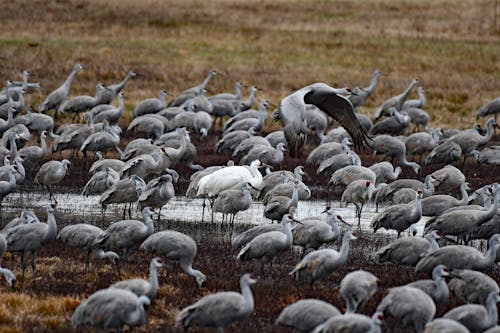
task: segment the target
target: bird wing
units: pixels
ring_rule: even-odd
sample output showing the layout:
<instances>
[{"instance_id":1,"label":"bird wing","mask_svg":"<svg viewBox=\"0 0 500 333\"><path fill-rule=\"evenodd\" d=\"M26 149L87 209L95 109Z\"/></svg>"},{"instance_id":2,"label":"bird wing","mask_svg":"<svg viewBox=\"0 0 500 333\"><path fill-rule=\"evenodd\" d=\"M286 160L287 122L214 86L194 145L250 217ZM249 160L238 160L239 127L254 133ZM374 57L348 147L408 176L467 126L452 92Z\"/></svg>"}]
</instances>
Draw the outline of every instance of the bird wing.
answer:
<instances>
[{"instance_id":1,"label":"bird wing","mask_svg":"<svg viewBox=\"0 0 500 333\"><path fill-rule=\"evenodd\" d=\"M342 126L346 129L353 139L355 146L360 147L369 139L369 137L362 127L354 112L354 108L349 99L334 92L332 88L326 85L317 86L313 84L313 88L304 96L305 103L315 105L331 117L340 122Z\"/></svg>"}]
</instances>

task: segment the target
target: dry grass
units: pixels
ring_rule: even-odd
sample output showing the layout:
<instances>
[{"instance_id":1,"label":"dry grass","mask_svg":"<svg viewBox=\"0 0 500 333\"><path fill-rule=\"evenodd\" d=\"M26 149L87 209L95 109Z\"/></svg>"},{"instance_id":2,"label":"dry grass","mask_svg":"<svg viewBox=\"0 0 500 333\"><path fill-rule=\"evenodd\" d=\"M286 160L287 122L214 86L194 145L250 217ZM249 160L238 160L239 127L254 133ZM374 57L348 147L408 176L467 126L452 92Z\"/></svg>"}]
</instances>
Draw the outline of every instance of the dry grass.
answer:
<instances>
[{"instance_id":1,"label":"dry grass","mask_svg":"<svg viewBox=\"0 0 500 333\"><path fill-rule=\"evenodd\" d=\"M42 90L31 96L29 102L36 105L52 89L60 84L77 61L83 63L85 68L74 82L73 94L92 93L96 82L113 83L122 79L129 68L140 74L126 89L127 110L131 109L140 99L156 96L163 87L175 94L201 81L210 68L215 68L226 75L216 78L209 86L209 94L232 89L235 81L242 80L249 85L254 84L264 90L258 94L275 102L292 90L314 81L323 81L340 86L366 85L374 68L380 68L386 75L364 112L368 113L387 98L402 91L414 76L426 88L433 125L468 127L478 106L498 96L498 68L500 49L500 28L495 26L494 1L420 1L412 0L396 3L390 0L342 1L235 1L223 0L211 1L115 0L43 1L4 1L0 5L0 19L4 28L0 32L0 73L3 78L16 78L23 69L31 70L32 80L42 82Z\"/></svg>"}]
</instances>

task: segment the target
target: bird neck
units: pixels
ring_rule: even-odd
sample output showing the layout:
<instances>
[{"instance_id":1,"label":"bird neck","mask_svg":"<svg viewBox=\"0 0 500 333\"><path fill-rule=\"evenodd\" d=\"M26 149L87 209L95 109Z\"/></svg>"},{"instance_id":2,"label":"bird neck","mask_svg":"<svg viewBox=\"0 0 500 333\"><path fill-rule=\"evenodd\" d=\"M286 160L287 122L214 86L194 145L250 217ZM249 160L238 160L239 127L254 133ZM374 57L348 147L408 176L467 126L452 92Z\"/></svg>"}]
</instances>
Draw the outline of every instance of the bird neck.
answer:
<instances>
[{"instance_id":1,"label":"bird neck","mask_svg":"<svg viewBox=\"0 0 500 333\"><path fill-rule=\"evenodd\" d=\"M492 121L488 121L487 126L486 134L483 136L482 136L480 144L485 144L492 138L493 132L493 123Z\"/></svg>"},{"instance_id":2,"label":"bird neck","mask_svg":"<svg viewBox=\"0 0 500 333\"><path fill-rule=\"evenodd\" d=\"M466 185L464 184L462 184L462 186L460 188L461 193L462 197L463 198L459 201L459 205L466 205L469 201L469 197L466 189Z\"/></svg>"},{"instance_id":3,"label":"bird neck","mask_svg":"<svg viewBox=\"0 0 500 333\"><path fill-rule=\"evenodd\" d=\"M235 88L235 97L238 101L239 100L241 99L241 87L238 83Z\"/></svg>"},{"instance_id":4,"label":"bird neck","mask_svg":"<svg viewBox=\"0 0 500 333\"><path fill-rule=\"evenodd\" d=\"M153 262L150 265L150 273L149 271L150 277L150 292L151 294L156 295L157 292L159 288L158 274L158 269Z\"/></svg>"},{"instance_id":5,"label":"bird neck","mask_svg":"<svg viewBox=\"0 0 500 333\"><path fill-rule=\"evenodd\" d=\"M413 88L416 86L417 82L416 80L413 80L403 93L400 95L399 96L399 100L401 104L400 106L405 102L408 97L408 96Z\"/></svg>"},{"instance_id":6,"label":"bird neck","mask_svg":"<svg viewBox=\"0 0 500 333\"><path fill-rule=\"evenodd\" d=\"M363 89L367 92L367 93L371 95L374 91L377 85L378 79L379 74L378 73L374 73L372 76L371 81L369 86Z\"/></svg>"},{"instance_id":7,"label":"bird neck","mask_svg":"<svg viewBox=\"0 0 500 333\"><path fill-rule=\"evenodd\" d=\"M143 214L144 222L145 226L146 224L146 233L148 234L152 234L154 231L154 223L150 213L145 213Z\"/></svg>"},{"instance_id":8,"label":"bird neck","mask_svg":"<svg viewBox=\"0 0 500 333\"><path fill-rule=\"evenodd\" d=\"M488 242L488 249L485 254L485 255L478 258L478 263L475 265L481 268L488 268L495 262L496 258L496 248L497 242L494 237L491 237Z\"/></svg>"},{"instance_id":9,"label":"bird neck","mask_svg":"<svg viewBox=\"0 0 500 333\"><path fill-rule=\"evenodd\" d=\"M117 93L121 91L125 86L129 80L131 78L135 75L132 74L132 72L128 72L125 78L119 83L115 86L115 93Z\"/></svg>"},{"instance_id":10,"label":"bird neck","mask_svg":"<svg viewBox=\"0 0 500 333\"><path fill-rule=\"evenodd\" d=\"M124 110L124 97L120 96L119 100L119 104L118 111L119 115L121 116Z\"/></svg>"},{"instance_id":11,"label":"bird neck","mask_svg":"<svg viewBox=\"0 0 500 333\"><path fill-rule=\"evenodd\" d=\"M204 80L200 86L201 90L205 89L211 79L214 75L214 73L213 72L209 72L207 76Z\"/></svg>"},{"instance_id":12,"label":"bird neck","mask_svg":"<svg viewBox=\"0 0 500 333\"><path fill-rule=\"evenodd\" d=\"M414 213L415 213L421 216L422 214L422 208L421 201L422 199L418 194L415 200L415 202Z\"/></svg>"},{"instance_id":13,"label":"bird neck","mask_svg":"<svg viewBox=\"0 0 500 333\"><path fill-rule=\"evenodd\" d=\"M255 91L256 91L255 89L251 89L250 92L249 97L247 101L245 103L246 106L250 107L254 104L255 100Z\"/></svg>"},{"instance_id":14,"label":"bird neck","mask_svg":"<svg viewBox=\"0 0 500 333\"><path fill-rule=\"evenodd\" d=\"M485 307L486 307L488 321L491 326L495 325L496 324L498 320L497 299L497 295L493 293L490 293L487 298Z\"/></svg>"},{"instance_id":15,"label":"bird neck","mask_svg":"<svg viewBox=\"0 0 500 333\"><path fill-rule=\"evenodd\" d=\"M380 326L379 322L374 320L372 320L370 331L367 332L370 333L380 333L382 332Z\"/></svg>"},{"instance_id":16,"label":"bird neck","mask_svg":"<svg viewBox=\"0 0 500 333\"><path fill-rule=\"evenodd\" d=\"M338 236L340 234L340 230L338 224L336 223L335 214L332 212L328 212L327 215L326 219L326 223L330 226L332 232Z\"/></svg>"},{"instance_id":17,"label":"bird neck","mask_svg":"<svg viewBox=\"0 0 500 333\"><path fill-rule=\"evenodd\" d=\"M267 115L267 110L265 106L261 106L259 109L258 118L258 129L261 129L264 125Z\"/></svg>"},{"instance_id":18,"label":"bird neck","mask_svg":"<svg viewBox=\"0 0 500 333\"><path fill-rule=\"evenodd\" d=\"M298 192L298 185L295 185L293 188L293 190L291 198L291 205L296 207L297 206L299 197Z\"/></svg>"},{"instance_id":19,"label":"bird neck","mask_svg":"<svg viewBox=\"0 0 500 333\"><path fill-rule=\"evenodd\" d=\"M9 183L11 187L11 188L15 188L16 186L16 179L14 173L18 171L12 171L10 172L9 173Z\"/></svg>"},{"instance_id":20,"label":"bird neck","mask_svg":"<svg viewBox=\"0 0 500 333\"><path fill-rule=\"evenodd\" d=\"M484 214L482 219L480 220L483 222L485 222L489 220L496 214L498 206L498 204L500 200L500 188L499 188L495 191L495 195L494 199L493 204Z\"/></svg>"},{"instance_id":21,"label":"bird neck","mask_svg":"<svg viewBox=\"0 0 500 333\"><path fill-rule=\"evenodd\" d=\"M433 186L432 180L430 176L427 176L425 179L424 189L423 190L425 195L428 196L433 194L435 189L434 184Z\"/></svg>"},{"instance_id":22,"label":"bird neck","mask_svg":"<svg viewBox=\"0 0 500 333\"><path fill-rule=\"evenodd\" d=\"M439 247L439 243L438 243L436 238L433 234L429 234L424 237L428 242L429 242L431 251L437 250Z\"/></svg>"},{"instance_id":23,"label":"bird neck","mask_svg":"<svg viewBox=\"0 0 500 333\"><path fill-rule=\"evenodd\" d=\"M70 87L74 78L78 72L79 70L78 68L74 68L67 78L63 85L68 91Z\"/></svg>"},{"instance_id":24,"label":"bird neck","mask_svg":"<svg viewBox=\"0 0 500 333\"><path fill-rule=\"evenodd\" d=\"M44 239L47 240L55 239L55 238L57 231L57 226L55 216L53 211L49 211L51 212L48 212L47 223L48 227L47 232L45 235Z\"/></svg>"},{"instance_id":25,"label":"bird neck","mask_svg":"<svg viewBox=\"0 0 500 333\"><path fill-rule=\"evenodd\" d=\"M252 292L248 283L242 282L240 284L241 291L244 301L246 307L248 311L253 311L254 307L254 300Z\"/></svg>"},{"instance_id":26,"label":"bird neck","mask_svg":"<svg viewBox=\"0 0 500 333\"><path fill-rule=\"evenodd\" d=\"M342 238L342 243L340 253L340 257L342 261L345 261L347 258L349 250L349 246L350 240L346 237L344 236L343 240Z\"/></svg>"},{"instance_id":27,"label":"bird neck","mask_svg":"<svg viewBox=\"0 0 500 333\"><path fill-rule=\"evenodd\" d=\"M422 108L425 104L426 100L424 92L421 90L417 90L417 92L419 96L419 108Z\"/></svg>"}]
</instances>

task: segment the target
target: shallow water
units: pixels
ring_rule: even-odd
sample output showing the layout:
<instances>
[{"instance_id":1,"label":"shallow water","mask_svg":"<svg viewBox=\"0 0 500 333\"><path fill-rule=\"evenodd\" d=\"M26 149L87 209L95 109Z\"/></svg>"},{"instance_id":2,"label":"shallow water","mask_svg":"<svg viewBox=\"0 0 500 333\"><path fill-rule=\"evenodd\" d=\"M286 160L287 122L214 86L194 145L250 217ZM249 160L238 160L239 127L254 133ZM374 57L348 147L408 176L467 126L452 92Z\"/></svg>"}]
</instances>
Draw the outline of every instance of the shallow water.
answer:
<instances>
[{"instance_id":1,"label":"shallow water","mask_svg":"<svg viewBox=\"0 0 500 333\"><path fill-rule=\"evenodd\" d=\"M68 223L78 223L76 221L90 223L103 221L99 196L91 196L87 197L76 194L54 194L58 204L57 212L68 218ZM179 196L169 201L162 209L163 219L174 222L202 222L203 199L192 199ZM357 222L354 206L345 207L338 201L327 202L322 200L300 201L297 208L298 219L313 216L319 216L328 204L348 223L352 224L352 228L356 228ZM4 212L10 215L18 215L22 208L33 209L40 217L42 211L49 202L48 195L39 193L30 193L28 198L25 193L21 198L17 192L8 196L4 201L3 206ZM271 221L263 216L264 206L261 202L254 202L248 210L238 213L235 219L235 224L255 224L267 223ZM118 205L109 205L105 213L105 220L109 222L122 219L124 204ZM368 230L375 213L375 206L368 206L364 207L361 219L361 230ZM417 225L418 234L422 235L425 222L428 218L424 216ZM134 206L132 210L132 218L141 219L141 214ZM214 222L222 222L222 214L218 213L214 215ZM210 210L205 210L205 221L210 221ZM378 232L392 234L397 233L383 229ZM380 207L378 211L383 211L384 207Z\"/></svg>"}]
</instances>

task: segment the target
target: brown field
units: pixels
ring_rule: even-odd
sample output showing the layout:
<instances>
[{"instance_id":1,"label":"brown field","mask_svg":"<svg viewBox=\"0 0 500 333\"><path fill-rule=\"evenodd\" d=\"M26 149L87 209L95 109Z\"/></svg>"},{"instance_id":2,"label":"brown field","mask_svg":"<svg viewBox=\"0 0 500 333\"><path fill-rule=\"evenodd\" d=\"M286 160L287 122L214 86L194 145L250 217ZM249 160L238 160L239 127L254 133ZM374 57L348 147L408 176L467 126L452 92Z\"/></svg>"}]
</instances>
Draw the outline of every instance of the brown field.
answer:
<instances>
[{"instance_id":1,"label":"brown field","mask_svg":"<svg viewBox=\"0 0 500 333\"><path fill-rule=\"evenodd\" d=\"M92 94L97 81L109 84L121 81L129 69L139 73L125 88L127 110L122 128L130 121L132 107L142 99L157 96L160 89L166 89L174 95L202 81L208 70L215 68L220 74L208 85L208 94L232 90L235 82L241 79L245 84L244 97L250 85L259 86L258 98L267 98L277 105L281 98L294 90L312 82L323 81L335 86L367 86L373 69L380 68L384 74L375 93L361 112L369 114L386 99L401 92L415 76L425 89L428 101L425 108L431 115L431 126L467 128L473 124L476 111L481 105L498 96L500 91L500 5L497 1L409 0L315 1L293 0L202 1L128 0L13 0L0 2L0 79L20 80L23 69L30 71L30 81L41 82L42 88L27 97L28 103L37 106L49 92L61 84L76 62L85 66L73 82L71 95ZM57 241L36 255L39 272L35 288L29 270L25 284L12 292L0 278L0 332L69 332L71 315L78 304L90 294L118 280L116 270L106 263L93 260L91 272L84 273L81 252L66 249ZM408 268L373 264L369 254L389 240L385 237L372 238L367 235L355 242L348 262L343 269L315 287L297 284L287 275L300 256L291 251L278 258L271 276L253 287L256 309L250 318L227 329L233 332L290 332L271 325L283 307L301 298L317 297L344 309L344 303L336 287L346 272L360 268L371 271L380 278L380 290L361 312L371 315L388 288L421 278ZM140 332L181 332L172 326L179 310L209 293L224 290L238 290L238 280L243 272L258 272L256 263L237 264L227 234L220 225L202 224L173 224L163 220L162 228L171 228L191 234L200 246L194 266L205 272L208 278L206 285L199 290L192 279L168 267L160 272L161 289L156 300L149 310L149 325L139 328ZM465 171L472 188L498 180L499 167L480 166L470 163ZM72 165L72 177L65 179L60 191L79 192L87 179L86 172L89 165L80 158ZM193 138L198 148L198 162L204 165L222 164L229 156L209 155L217 138L212 135L206 142ZM131 258L130 271L122 278L146 277L149 256L135 251ZM324 198L326 177L315 177L310 183L318 189L312 196ZM182 195L192 171L180 166L182 177L177 189ZM14 261L7 253L1 263L9 268L16 267L16 274L20 279L19 256ZM383 326L384 332L403 332L396 320L388 319ZM61 216L56 213L59 226L79 221L80 217ZM438 307L437 317L461 302L453 295L447 307ZM290 169L305 161L287 158L283 167ZM496 267L487 273L500 282L500 270ZM378 158L364 153L363 160L369 165ZM0 226L11 218L11 214L2 214ZM424 166L422 174L433 171L436 167ZM266 132L279 126L269 123ZM24 190L34 190L29 182ZM406 169L403 176L413 177Z\"/></svg>"}]
</instances>

